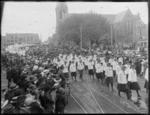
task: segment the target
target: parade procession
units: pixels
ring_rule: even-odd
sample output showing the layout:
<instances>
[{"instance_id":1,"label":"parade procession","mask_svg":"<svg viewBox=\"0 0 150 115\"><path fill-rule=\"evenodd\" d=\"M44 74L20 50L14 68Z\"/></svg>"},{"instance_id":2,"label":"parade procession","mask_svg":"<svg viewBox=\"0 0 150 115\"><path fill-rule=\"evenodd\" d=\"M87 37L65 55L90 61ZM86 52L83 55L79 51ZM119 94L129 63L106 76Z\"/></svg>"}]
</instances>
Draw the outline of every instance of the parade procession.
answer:
<instances>
[{"instance_id":1,"label":"parade procession","mask_svg":"<svg viewBox=\"0 0 150 115\"><path fill-rule=\"evenodd\" d=\"M147 50L138 50L135 48L128 48L112 47L112 41L106 48L105 46L109 42L103 42L98 45L88 45L84 44L82 29L84 28L80 28L79 44L75 44L66 39L60 40L62 31L61 26L65 28L66 27L58 24L62 23L57 20L56 31L61 34L55 36L54 39L58 39L59 43L54 41L48 44L43 43L35 44L36 39L30 44L31 40L25 42L27 43L20 42L9 45L6 47L1 48L1 114L58 114L79 113L83 114L94 113L102 114L113 113L111 114L119 113L128 114L132 113L137 114L148 114L149 98L149 75L148 52ZM57 7L56 12L61 9L61 10L66 7L66 3L57 3ZM27 40L28 34L26 38L18 34L18 38L21 37ZM6 34L6 38L8 39L10 35ZM57 13L55 17L59 17Z\"/></svg>"}]
</instances>

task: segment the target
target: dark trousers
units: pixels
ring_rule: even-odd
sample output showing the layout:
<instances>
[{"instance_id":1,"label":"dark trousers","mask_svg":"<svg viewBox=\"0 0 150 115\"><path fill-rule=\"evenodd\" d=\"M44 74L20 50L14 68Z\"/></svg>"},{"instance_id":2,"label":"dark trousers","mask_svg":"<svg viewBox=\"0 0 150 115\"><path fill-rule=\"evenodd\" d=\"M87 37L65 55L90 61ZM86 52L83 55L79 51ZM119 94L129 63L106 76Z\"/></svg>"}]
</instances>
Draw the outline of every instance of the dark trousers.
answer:
<instances>
[{"instance_id":1,"label":"dark trousers","mask_svg":"<svg viewBox=\"0 0 150 115\"><path fill-rule=\"evenodd\" d=\"M10 87L11 81L12 80L8 80L8 89Z\"/></svg>"},{"instance_id":2,"label":"dark trousers","mask_svg":"<svg viewBox=\"0 0 150 115\"><path fill-rule=\"evenodd\" d=\"M79 70L80 79L82 79L83 74L83 70Z\"/></svg>"},{"instance_id":3,"label":"dark trousers","mask_svg":"<svg viewBox=\"0 0 150 115\"><path fill-rule=\"evenodd\" d=\"M64 107L59 107L58 109L57 105L55 109L55 114L62 113L60 114L64 114Z\"/></svg>"},{"instance_id":4,"label":"dark trousers","mask_svg":"<svg viewBox=\"0 0 150 115\"><path fill-rule=\"evenodd\" d=\"M130 99L131 97L131 91L128 86L127 83L125 87L123 90L119 88L118 89L118 94L120 97L120 92L125 92L127 95L127 99Z\"/></svg>"}]
</instances>

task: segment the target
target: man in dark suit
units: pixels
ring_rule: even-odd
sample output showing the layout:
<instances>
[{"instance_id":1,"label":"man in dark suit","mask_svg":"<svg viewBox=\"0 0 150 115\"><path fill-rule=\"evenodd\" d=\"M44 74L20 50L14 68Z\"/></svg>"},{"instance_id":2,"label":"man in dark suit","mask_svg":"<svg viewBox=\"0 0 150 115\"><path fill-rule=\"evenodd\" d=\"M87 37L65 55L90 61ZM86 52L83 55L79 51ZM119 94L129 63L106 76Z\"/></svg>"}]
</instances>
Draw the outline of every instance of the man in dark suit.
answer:
<instances>
[{"instance_id":1,"label":"man in dark suit","mask_svg":"<svg viewBox=\"0 0 150 115\"><path fill-rule=\"evenodd\" d=\"M10 86L10 84L12 80L12 72L10 67L8 67L6 71L6 77L8 81L8 89Z\"/></svg>"}]
</instances>

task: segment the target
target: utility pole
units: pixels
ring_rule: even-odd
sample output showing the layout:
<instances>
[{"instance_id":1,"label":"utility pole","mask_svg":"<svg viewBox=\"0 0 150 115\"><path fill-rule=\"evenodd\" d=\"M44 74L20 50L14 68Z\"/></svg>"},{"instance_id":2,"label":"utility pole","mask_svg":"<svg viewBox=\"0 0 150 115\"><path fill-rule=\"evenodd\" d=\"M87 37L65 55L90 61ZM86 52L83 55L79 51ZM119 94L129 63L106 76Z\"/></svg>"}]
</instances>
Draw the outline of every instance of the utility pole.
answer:
<instances>
[{"instance_id":1,"label":"utility pole","mask_svg":"<svg viewBox=\"0 0 150 115\"><path fill-rule=\"evenodd\" d=\"M80 48L82 48L82 25L81 23L80 30Z\"/></svg>"}]
</instances>

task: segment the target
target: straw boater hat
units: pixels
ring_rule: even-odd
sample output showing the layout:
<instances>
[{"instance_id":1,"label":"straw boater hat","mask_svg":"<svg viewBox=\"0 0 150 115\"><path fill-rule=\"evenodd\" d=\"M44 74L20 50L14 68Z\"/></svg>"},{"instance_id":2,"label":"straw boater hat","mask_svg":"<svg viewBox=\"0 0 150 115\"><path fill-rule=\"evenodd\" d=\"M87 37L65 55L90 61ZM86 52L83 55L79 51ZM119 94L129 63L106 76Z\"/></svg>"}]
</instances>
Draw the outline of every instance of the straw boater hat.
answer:
<instances>
[{"instance_id":1,"label":"straw boater hat","mask_svg":"<svg viewBox=\"0 0 150 115\"><path fill-rule=\"evenodd\" d=\"M61 78L57 76L57 77L54 78L54 82L59 83L60 83L62 79Z\"/></svg>"},{"instance_id":2,"label":"straw boater hat","mask_svg":"<svg viewBox=\"0 0 150 115\"><path fill-rule=\"evenodd\" d=\"M33 68L33 71L38 69L38 66L36 64Z\"/></svg>"},{"instance_id":3,"label":"straw boater hat","mask_svg":"<svg viewBox=\"0 0 150 115\"><path fill-rule=\"evenodd\" d=\"M17 86L14 82L11 82L10 89L15 89Z\"/></svg>"},{"instance_id":4,"label":"straw boater hat","mask_svg":"<svg viewBox=\"0 0 150 115\"><path fill-rule=\"evenodd\" d=\"M33 96L26 98L24 102L25 107L26 106L28 106L32 103L35 102L35 98L34 100Z\"/></svg>"}]
</instances>

